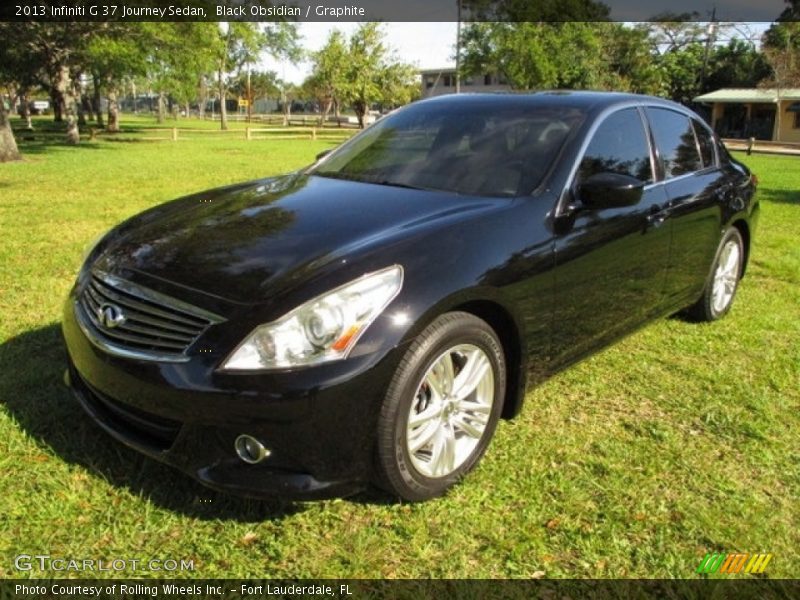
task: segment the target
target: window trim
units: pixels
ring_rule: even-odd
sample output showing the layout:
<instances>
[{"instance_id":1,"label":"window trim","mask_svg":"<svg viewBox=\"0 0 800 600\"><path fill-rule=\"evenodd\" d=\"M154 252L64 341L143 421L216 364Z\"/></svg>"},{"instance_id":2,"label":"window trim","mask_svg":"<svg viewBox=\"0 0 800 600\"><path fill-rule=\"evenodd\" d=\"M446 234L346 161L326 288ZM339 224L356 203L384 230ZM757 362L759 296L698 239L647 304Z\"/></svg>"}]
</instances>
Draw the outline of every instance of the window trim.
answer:
<instances>
[{"instance_id":1,"label":"window trim","mask_svg":"<svg viewBox=\"0 0 800 600\"><path fill-rule=\"evenodd\" d=\"M697 119L692 114L678 109L674 107L655 104L647 104L642 106L646 118L649 124L651 120L647 114L647 108L658 109L673 112L688 119L695 143L695 148L702 168L675 176L671 176L667 174L651 125L649 129L651 134L653 149L658 159L657 163L660 167L659 170L661 177L660 182L662 183L677 180L686 177L705 172L708 167L703 166L702 154L700 151L698 139L692 121Z\"/></svg>"},{"instance_id":2,"label":"window trim","mask_svg":"<svg viewBox=\"0 0 800 600\"><path fill-rule=\"evenodd\" d=\"M704 165L702 169L697 172L704 172L709 170L718 168L720 164L720 157L718 148L715 137L714 132L700 120L694 117L689 118L695 133L695 138L697 142L701 160L703 160L702 152L700 146L699 138L697 134L697 127L700 127L704 129L708 135L711 144L713 159L712 165Z\"/></svg>"}]
</instances>

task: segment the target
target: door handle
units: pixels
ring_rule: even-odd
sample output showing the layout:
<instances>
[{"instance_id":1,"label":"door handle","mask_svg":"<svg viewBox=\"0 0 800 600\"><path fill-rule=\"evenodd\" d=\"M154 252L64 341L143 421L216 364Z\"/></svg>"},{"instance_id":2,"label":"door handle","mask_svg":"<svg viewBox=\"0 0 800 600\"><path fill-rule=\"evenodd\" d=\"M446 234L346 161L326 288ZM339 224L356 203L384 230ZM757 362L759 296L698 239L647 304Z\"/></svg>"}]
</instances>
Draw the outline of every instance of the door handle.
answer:
<instances>
[{"instance_id":1,"label":"door handle","mask_svg":"<svg viewBox=\"0 0 800 600\"><path fill-rule=\"evenodd\" d=\"M647 220L648 228L658 228L665 222L668 216L668 210L666 207L662 207L658 205L653 205L650 210L650 214L647 215Z\"/></svg>"}]
</instances>

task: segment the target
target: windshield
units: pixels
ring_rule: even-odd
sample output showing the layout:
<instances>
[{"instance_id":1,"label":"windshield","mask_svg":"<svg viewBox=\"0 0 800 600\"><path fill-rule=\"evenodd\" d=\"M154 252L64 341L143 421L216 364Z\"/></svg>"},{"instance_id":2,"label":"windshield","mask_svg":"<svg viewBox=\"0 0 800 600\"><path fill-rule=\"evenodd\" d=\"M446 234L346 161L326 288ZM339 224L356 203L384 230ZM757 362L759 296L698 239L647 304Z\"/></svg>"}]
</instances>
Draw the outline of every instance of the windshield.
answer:
<instances>
[{"instance_id":1,"label":"windshield","mask_svg":"<svg viewBox=\"0 0 800 600\"><path fill-rule=\"evenodd\" d=\"M424 103L410 106L379 121L333 153L311 171L317 175L387 185L453 192L466 195L507 197L528 194L538 187L567 137L583 118L583 112L573 108L538 107L487 102L458 105Z\"/></svg>"}]
</instances>

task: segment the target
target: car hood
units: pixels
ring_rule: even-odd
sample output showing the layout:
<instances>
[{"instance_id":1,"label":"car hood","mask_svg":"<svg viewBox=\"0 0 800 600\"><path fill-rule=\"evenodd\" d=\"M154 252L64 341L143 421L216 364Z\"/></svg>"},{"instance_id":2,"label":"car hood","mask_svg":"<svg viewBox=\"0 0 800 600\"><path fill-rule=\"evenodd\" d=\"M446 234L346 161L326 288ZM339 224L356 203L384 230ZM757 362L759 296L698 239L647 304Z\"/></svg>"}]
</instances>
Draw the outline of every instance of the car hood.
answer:
<instances>
[{"instance_id":1,"label":"car hood","mask_svg":"<svg viewBox=\"0 0 800 600\"><path fill-rule=\"evenodd\" d=\"M108 240L97 262L101 268L112 271L134 271L236 302L258 302L284 278L296 280L298 270L313 271L333 260L410 232L497 205L498 199L471 198L443 192L425 191L312 176L293 174L210 191L179 199L151 209L126 221Z\"/></svg>"}]
</instances>

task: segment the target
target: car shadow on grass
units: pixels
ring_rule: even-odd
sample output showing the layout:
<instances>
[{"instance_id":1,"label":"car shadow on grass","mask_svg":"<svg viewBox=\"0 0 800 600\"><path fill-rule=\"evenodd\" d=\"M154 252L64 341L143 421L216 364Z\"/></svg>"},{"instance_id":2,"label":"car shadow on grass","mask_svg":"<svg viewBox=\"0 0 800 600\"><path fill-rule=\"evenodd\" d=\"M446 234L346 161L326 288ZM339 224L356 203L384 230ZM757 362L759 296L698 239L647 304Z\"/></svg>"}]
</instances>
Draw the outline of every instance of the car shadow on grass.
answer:
<instances>
[{"instance_id":1,"label":"car shadow on grass","mask_svg":"<svg viewBox=\"0 0 800 600\"><path fill-rule=\"evenodd\" d=\"M792 190L776 190L769 188L759 187L758 192L759 199L772 203L781 204L789 204L797 206L800 206L800 192Z\"/></svg>"},{"instance_id":2,"label":"car shadow on grass","mask_svg":"<svg viewBox=\"0 0 800 600\"><path fill-rule=\"evenodd\" d=\"M210 490L182 473L146 457L112 439L93 423L73 398L63 381L66 357L59 324L53 324L25 332L0 344L0 402L19 427L37 444L70 464L79 465L114 487L127 489L131 494L146 498L158 506L195 518L206 520L222 519L243 522L259 522L267 520L278 520L304 510L304 503L285 501L263 501L236 497Z\"/></svg>"}]
</instances>

